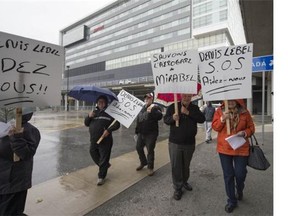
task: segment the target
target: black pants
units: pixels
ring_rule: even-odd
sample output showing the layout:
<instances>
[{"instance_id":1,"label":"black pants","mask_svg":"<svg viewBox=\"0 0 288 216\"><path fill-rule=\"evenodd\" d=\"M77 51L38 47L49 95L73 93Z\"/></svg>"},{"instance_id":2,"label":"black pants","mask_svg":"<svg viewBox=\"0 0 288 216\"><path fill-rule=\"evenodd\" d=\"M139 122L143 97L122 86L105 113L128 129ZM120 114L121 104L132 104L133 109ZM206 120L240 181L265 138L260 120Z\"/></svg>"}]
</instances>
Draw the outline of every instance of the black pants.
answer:
<instances>
[{"instance_id":1,"label":"black pants","mask_svg":"<svg viewBox=\"0 0 288 216\"><path fill-rule=\"evenodd\" d=\"M169 153L172 171L172 174L173 186L175 190L180 190L183 186L183 184L187 182L189 178L190 174L190 163L192 159L193 154L195 150L195 144L187 145L180 145L173 143L169 142Z\"/></svg>"},{"instance_id":2,"label":"black pants","mask_svg":"<svg viewBox=\"0 0 288 216\"><path fill-rule=\"evenodd\" d=\"M137 152L139 156L140 162L143 165L148 165L149 170L150 169L154 169L155 152L154 151L156 143L157 137L159 135L155 134L149 134L145 135L141 134L138 134L138 137L136 147ZM146 158L144 150L145 145L147 149L147 158Z\"/></svg>"},{"instance_id":3,"label":"black pants","mask_svg":"<svg viewBox=\"0 0 288 216\"><path fill-rule=\"evenodd\" d=\"M90 145L90 154L93 160L99 167L98 178L102 178L103 179L106 177L108 169L110 166L109 159L110 161L111 152L113 144L113 142L103 142L100 144L94 144L94 143Z\"/></svg>"},{"instance_id":4,"label":"black pants","mask_svg":"<svg viewBox=\"0 0 288 216\"><path fill-rule=\"evenodd\" d=\"M5 216L26 215L22 212L24 212L27 194L27 190L25 190L20 192L9 194L0 194L0 216Z\"/></svg>"}]
</instances>

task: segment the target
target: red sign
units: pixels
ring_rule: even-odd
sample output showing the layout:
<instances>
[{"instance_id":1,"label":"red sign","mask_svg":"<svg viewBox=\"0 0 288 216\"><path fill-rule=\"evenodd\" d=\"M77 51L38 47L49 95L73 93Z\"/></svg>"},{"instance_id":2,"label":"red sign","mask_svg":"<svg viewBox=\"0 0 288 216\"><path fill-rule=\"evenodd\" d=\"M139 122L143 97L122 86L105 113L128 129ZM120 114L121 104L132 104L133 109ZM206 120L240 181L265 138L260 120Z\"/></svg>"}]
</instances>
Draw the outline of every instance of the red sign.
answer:
<instances>
[{"instance_id":1,"label":"red sign","mask_svg":"<svg viewBox=\"0 0 288 216\"><path fill-rule=\"evenodd\" d=\"M104 25L100 26L99 26L95 28L92 32L93 33L95 33L103 29L104 29Z\"/></svg>"}]
</instances>

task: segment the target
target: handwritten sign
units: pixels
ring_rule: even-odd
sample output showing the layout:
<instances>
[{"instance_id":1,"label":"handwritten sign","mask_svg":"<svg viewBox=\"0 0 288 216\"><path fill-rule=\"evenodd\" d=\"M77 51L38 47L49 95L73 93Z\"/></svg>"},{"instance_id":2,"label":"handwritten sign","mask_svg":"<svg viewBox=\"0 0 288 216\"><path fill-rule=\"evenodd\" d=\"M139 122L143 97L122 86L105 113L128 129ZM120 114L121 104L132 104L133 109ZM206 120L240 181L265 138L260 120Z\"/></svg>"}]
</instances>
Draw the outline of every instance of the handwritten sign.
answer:
<instances>
[{"instance_id":1,"label":"handwritten sign","mask_svg":"<svg viewBox=\"0 0 288 216\"><path fill-rule=\"evenodd\" d=\"M198 54L197 50L186 50L182 51L177 51L154 54L151 58L151 63L153 74L154 81L155 85L155 93L180 93L197 94L197 77L198 69L197 71L198 63Z\"/></svg>"},{"instance_id":2,"label":"handwritten sign","mask_svg":"<svg viewBox=\"0 0 288 216\"><path fill-rule=\"evenodd\" d=\"M247 44L245 45L233 46L213 49L199 52L200 63L199 65L202 88L203 99L206 101L221 100L225 100L243 98L252 98L251 92L252 71L252 64L253 44Z\"/></svg>"},{"instance_id":3,"label":"handwritten sign","mask_svg":"<svg viewBox=\"0 0 288 216\"><path fill-rule=\"evenodd\" d=\"M115 100L109 105L105 111L107 113L115 119L117 120L127 128L129 128L132 123L145 104L144 102L124 90L121 90L119 94L117 95L118 99L118 101Z\"/></svg>"},{"instance_id":4,"label":"handwritten sign","mask_svg":"<svg viewBox=\"0 0 288 216\"><path fill-rule=\"evenodd\" d=\"M34 106L59 105L61 100L61 78L64 67L64 48L59 46L6 33L0 31L0 107L17 107Z\"/></svg>"}]
</instances>

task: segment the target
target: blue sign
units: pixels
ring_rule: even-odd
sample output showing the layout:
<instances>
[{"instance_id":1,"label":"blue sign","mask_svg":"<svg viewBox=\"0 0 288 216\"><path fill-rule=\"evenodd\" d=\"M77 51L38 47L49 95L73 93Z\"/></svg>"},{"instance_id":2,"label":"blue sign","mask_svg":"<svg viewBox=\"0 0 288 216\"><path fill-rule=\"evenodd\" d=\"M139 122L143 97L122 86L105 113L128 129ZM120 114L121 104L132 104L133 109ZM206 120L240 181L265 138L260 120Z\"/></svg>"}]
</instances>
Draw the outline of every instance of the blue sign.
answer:
<instances>
[{"instance_id":1,"label":"blue sign","mask_svg":"<svg viewBox=\"0 0 288 216\"><path fill-rule=\"evenodd\" d=\"M252 72L256 72L269 71L273 71L273 55L269 55L265 56L253 57L252 68Z\"/></svg>"}]
</instances>

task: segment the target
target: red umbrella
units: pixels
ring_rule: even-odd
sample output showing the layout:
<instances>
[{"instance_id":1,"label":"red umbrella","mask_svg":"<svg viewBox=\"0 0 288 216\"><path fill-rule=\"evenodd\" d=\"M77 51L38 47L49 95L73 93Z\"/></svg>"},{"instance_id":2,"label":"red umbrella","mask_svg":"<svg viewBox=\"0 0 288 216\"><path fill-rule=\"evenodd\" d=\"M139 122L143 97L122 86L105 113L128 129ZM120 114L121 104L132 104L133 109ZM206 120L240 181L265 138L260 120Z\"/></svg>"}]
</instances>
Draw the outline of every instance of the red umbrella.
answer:
<instances>
[{"instance_id":1,"label":"red umbrella","mask_svg":"<svg viewBox=\"0 0 288 216\"><path fill-rule=\"evenodd\" d=\"M156 97L156 101L161 102L165 105L165 104L167 105L172 103L170 102L174 102L174 93L158 93ZM194 96L198 95L201 89L201 84L199 83L197 83L197 94L193 94L193 96ZM181 94L177 94L179 93L175 94L177 95L177 101L180 101L181 99Z\"/></svg>"},{"instance_id":2,"label":"red umbrella","mask_svg":"<svg viewBox=\"0 0 288 216\"><path fill-rule=\"evenodd\" d=\"M180 101L181 99L181 94L175 93L177 94L173 93L158 93L156 99L157 102L163 101L167 103L168 106L168 103L171 104L171 102L174 102L175 109L175 113L179 114L178 113L178 110L177 101ZM192 96L198 95L201 89L201 84L199 83L197 83L197 94L195 94ZM176 121L176 127L179 127L179 121Z\"/></svg>"}]
</instances>

